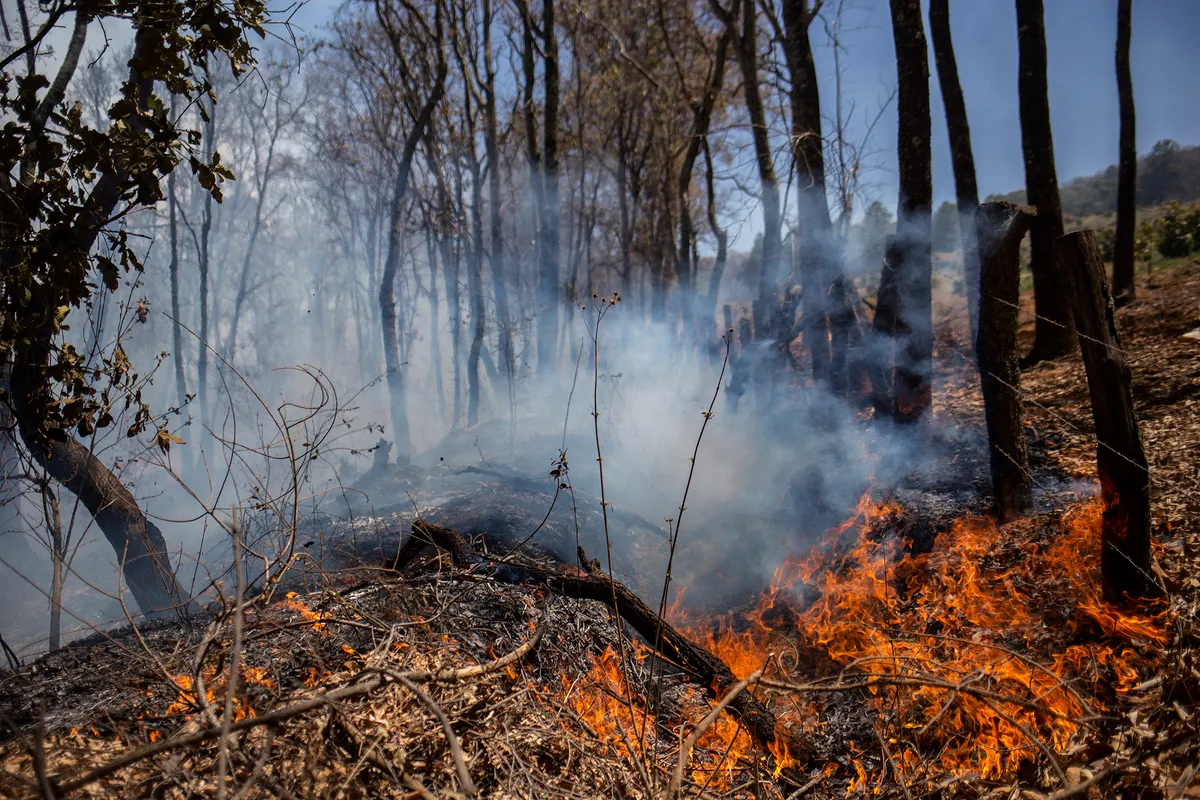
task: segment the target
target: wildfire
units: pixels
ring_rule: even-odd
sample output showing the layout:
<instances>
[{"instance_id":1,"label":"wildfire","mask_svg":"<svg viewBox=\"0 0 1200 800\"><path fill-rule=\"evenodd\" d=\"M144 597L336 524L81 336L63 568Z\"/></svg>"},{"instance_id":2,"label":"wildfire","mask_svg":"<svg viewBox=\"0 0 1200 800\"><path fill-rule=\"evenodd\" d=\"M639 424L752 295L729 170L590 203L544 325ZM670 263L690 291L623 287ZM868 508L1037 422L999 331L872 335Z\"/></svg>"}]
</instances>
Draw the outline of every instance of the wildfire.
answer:
<instances>
[{"instance_id":1,"label":"wildfire","mask_svg":"<svg viewBox=\"0 0 1200 800\"><path fill-rule=\"evenodd\" d=\"M193 676L184 674L171 675L176 691L176 699L166 708L165 715L182 715L189 716L199 708L198 695ZM228 686L226 676L216 674L216 668L209 666L202 672L205 699L207 703L223 706L225 693ZM276 689L277 683L268 676L267 668L262 667L243 666L241 673L243 684L247 686L258 686L268 689ZM233 712L233 720L237 721L256 714L247 696L234 697Z\"/></svg>"},{"instance_id":2,"label":"wildfire","mask_svg":"<svg viewBox=\"0 0 1200 800\"><path fill-rule=\"evenodd\" d=\"M328 633L324 620L332 619L332 615L327 612L320 612L312 610L309 606L299 599L297 593L288 591L284 600L277 604L277 607L286 608L298 613L305 619L313 622L313 630L323 633Z\"/></svg>"},{"instance_id":3,"label":"wildfire","mask_svg":"<svg viewBox=\"0 0 1200 800\"><path fill-rule=\"evenodd\" d=\"M1102 707L1106 689L1120 693L1135 687L1152 658L1137 651L1167 640L1161 615L1128 613L1105 603L1100 594L1099 567L1101 502L1089 501L1064 518L1062 532L1047 544L1019 536L1020 531L985 518L965 517L940 536L934 552L918 556L903 554L901 540L873 533L898 509L873 503L867 493L848 521L833 529L805 555L780 565L756 609L742 618L699 622L687 619L676 603L671 619L722 658L740 678L763 667L769 651L793 642L797 652L823 654L846 668L868 692L882 724L879 733L893 744L892 762L904 772L930 764L957 775L973 773L988 779L1011 773L1040 748L1067 749L1087 717ZM790 701L777 707L778 720L795 732L820 726L819 709ZM852 785L862 787L870 776L860 760L853 760ZM819 598L806 608L798 602L805 585L819 589ZM785 750L774 754L779 762L791 762ZM878 754L875 741L864 748Z\"/></svg>"}]
</instances>

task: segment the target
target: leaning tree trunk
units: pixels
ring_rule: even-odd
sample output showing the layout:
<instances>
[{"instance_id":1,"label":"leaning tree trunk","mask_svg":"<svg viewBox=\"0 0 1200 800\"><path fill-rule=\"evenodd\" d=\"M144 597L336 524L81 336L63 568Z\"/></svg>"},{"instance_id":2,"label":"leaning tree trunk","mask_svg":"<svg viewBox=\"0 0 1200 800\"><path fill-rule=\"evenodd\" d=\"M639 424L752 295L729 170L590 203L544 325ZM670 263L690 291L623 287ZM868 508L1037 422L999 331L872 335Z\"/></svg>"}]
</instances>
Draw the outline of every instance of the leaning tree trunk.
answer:
<instances>
[{"instance_id":1,"label":"leaning tree trunk","mask_svg":"<svg viewBox=\"0 0 1200 800\"><path fill-rule=\"evenodd\" d=\"M945 111L956 190L956 198L960 227L964 280L972 345L978 332L979 284L980 261L976 223L976 209L979 204L975 165L965 101L959 77L951 32L948 0L930 0L929 11L930 33Z\"/></svg>"},{"instance_id":2,"label":"leaning tree trunk","mask_svg":"<svg viewBox=\"0 0 1200 800\"><path fill-rule=\"evenodd\" d=\"M1132 0L1118 0L1118 31L1116 49L1116 65L1119 105L1119 154L1116 235L1113 260L1113 294L1121 301L1128 301L1134 298L1136 203L1136 183L1137 169L1135 109L1130 59Z\"/></svg>"},{"instance_id":3,"label":"leaning tree trunk","mask_svg":"<svg viewBox=\"0 0 1200 800\"><path fill-rule=\"evenodd\" d=\"M35 461L53 478L78 497L91 514L116 553L125 582L139 609L150 618L186 613L196 608L178 584L162 534L141 510L132 494L119 478L86 447L70 435L61 441L49 439L32 424L30 408L48 401L37 396L46 392L41 374L43 367L27 363L13 365L10 378L11 402L21 435Z\"/></svg>"},{"instance_id":4,"label":"leaning tree trunk","mask_svg":"<svg viewBox=\"0 0 1200 800\"><path fill-rule=\"evenodd\" d=\"M1133 402L1131 373L1116 327L1113 303L1107 291L1103 264L1094 232L1082 231L1067 235L1055 243L1057 257L1066 277L1079 334L1079 345L1085 365L1097 441L1097 470L1103 499L1101 570L1105 598L1116 603L1161 593L1152 572L1150 505L1150 475Z\"/></svg>"},{"instance_id":5,"label":"leaning tree trunk","mask_svg":"<svg viewBox=\"0 0 1200 800\"><path fill-rule=\"evenodd\" d=\"M1068 354L1073 347L1071 314L1064 281L1055 259L1053 244L1064 232L1060 198L1055 163L1048 93L1047 51L1042 0L1016 0L1019 59L1019 108L1026 181L1027 201L1037 209L1037 218L1031 231L1031 268L1033 275L1036 320L1033 349L1026 359L1027 364Z\"/></svg>"},{"instance_id":6,"label":"leaning tree trunk","mask_svg":"<svg viewBox=\"0 0 1200 800\"><path fill-rule=\"evenodd\" d=\"M902 346L898 351L893 397L895 420L904 423L914 422L923 416L932 404L931 378L933 354L931 220L932 198L930 93L927 48L919 0L891 0L891 14L897 61L899 126L898 132L899 192L897 231L903 268L898 277L899 306L905 333Z\"/></svg>"},{"instance_id":7,"label":"leaning tree trunk","mask_svg":"<svg viewBox=\"0 0 1200 800\"><path fill-rule=\"evenodd\" d=\"M437 57L437 71L429 94L417 114L405 138L394 180L389 212L389 226L387 234L387 248L379 291L382 335L394 442L398 461L408 461L412 447L407 416L404 375L401 370L401 358L396 289L396 277L402 257L403 209L410 178L412 163L418 146L444 93L448 67L439 37ZM441 30L441 8L439 4L435 23L440 36Z\"/></svg>"},{"instance_id":8,"label":"leaning tree trunk","mask_svg":"<svg viewBox=\"0 0 1200 800\"><path fill-rule=\"evenodd\" d=\"M125 581L141 611L151 617L185 613L193 607L176 580L161 533L146 517L131 494L113 472L68 433L60 440L50 439L39 423L37 410L53 402L47 366L52 344L48 328L36 342L28 343L16 363L4 366L7 371L0 379L18 429L35 461L53 478L79 497L112 545L121 563ZM68 236L54 244L61 247L64 258L86 259L123 194L130 189L131 175L125 163L108 163L79 209ZM148 112L155 81L138 72L156 38L147 30L137 30L128 83L135 88L140 111ZM0 229L7 229L10 216L20 212L7 204L0 204ZM140 117L133 117L132 127L140 133L145 131ZM11 265L11 251L0 252L0 263ZM68 53L63 63L74 67L74 56ZM27 153L35 152L36 142L29 145ZM61 101L61 94L56 94L52 106Z\"/></svg>"}]
</instances>

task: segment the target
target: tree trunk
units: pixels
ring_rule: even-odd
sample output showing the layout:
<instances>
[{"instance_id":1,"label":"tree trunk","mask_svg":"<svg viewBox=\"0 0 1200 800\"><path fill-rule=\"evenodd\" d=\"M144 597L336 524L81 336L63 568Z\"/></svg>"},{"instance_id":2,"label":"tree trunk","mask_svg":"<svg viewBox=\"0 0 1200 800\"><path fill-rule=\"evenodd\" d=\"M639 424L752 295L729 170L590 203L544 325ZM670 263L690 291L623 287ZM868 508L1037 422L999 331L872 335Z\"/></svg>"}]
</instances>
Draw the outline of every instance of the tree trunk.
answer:
<instances>
[{"instance_id":1,"label":"tree trunk","mask_svg":"<svg viewBox=\"0 0 1200 800\"><path fill-rule=\"evenodd\" d=\"M503 248L503 233L501 209L501 166L499 153L494 64L491 41L492 13L491 0L481 0L485 73L484 95L485 147L488 166L491 250L490 261L498 325L498 347L497 360L502 361L507 384L511 410L515 402L514 389L514 355L512 345L512 320L509 308L508 289Z\"/></svg>"},{"instance_id":2,"label":"tree trunk","mask_svg":"<svg viewBox=\"0 0 1200 800\"><path fill-rule=\"evenodd\" d=\"M1097 467L1103 502L1101 571L1106 598L1115 603L1159 593L1151 571L1150 502L1150 477L1132 399L1131 375L1116 327L1114 311L1095 234L1089 230L1066 235L1054 244L1064 274L1079 332L1079 343L1086 369L1097 442Z\"/></svg>"},{"instance_id":3,"label":"tree trunk","mask_svg":"<svg viewBox=\"0 0 1200 800\"><path fill-rule=\"evenodd\" d=\"M706 169L707 211L709 227L717 241L717 250L715 255L713 268L708 289L708 302L706 310L706 320L710 325L714 318L719 299L720 289L727 261L728 245L728 234L719 224L717 218L713 166L710 147L706 136L703 142ZM723 327L718 335L723 336L732 331L732 310L730 304L723 307ZM714 360L720 358L719 350L714 344L712 351Z\"/></svg>"},{"instance_id":4,"label":"tree trunk","mask_svg":"<svg viewBox=\"0 0 1200 800\"><path fill-rule=\"evenodd\" d=\"M141 611L149 618L188 613L196 608L177 582L162 534L140 509L131 493L119 479L81 443L69 435L61 441L51 440L31 425L30 406L47 400L36 399L38 394L46 391L41 374L44 368L30 364L16 364L11 369L11 397L20 432L32 457L51 477L77 496L90 513L113 548L121 565L125 583Z\"/></svg>"},{"instance_id":5,"label":"tree trunk","mask_svg":"<svg viewBox=\"0 0 1200 800\"><path fill-rule=\"evenodd\" d=\"M210 237L213 218L211 193L206 192L205 197L198 256L200 321L197 367L197 397L199 404L198 415L201 421L199 441L200 447L196 448L195 471L201 475L206 468L204 447L212 441L207 433L212 427L210 423L213 418L212 403L207 394L209 348L217 346L215 342L210 342L209 297ZM203 128L203 148L206 153L216 152L215 134L216 112L215 103L211 103L208 112L208 119Z\"/></svg>"},{"instance_id":6,"label":"tree trunk","mask_svg":"<svg viewBox=\"0 0 1200 800\"><path fill-rule=\"evenodd\" d=\"M698 333L695 320L696 298L695 228L692 219L689 200L695 163L706 140L715 104L724 82L724 75L730 38L730 31L725 28L715 44L714 60L710 68L704 94L699 102L693 104L692 129L678 178L676 193L680 216L677 258L681 295L684 336L690 337ZM707 346L707 337L711 328L711 320L700 329L703 346Z\"/></svg>"},{"instance_id":7,"label":"tree trunk","mask_svg":"<svg viewBox=\"0 0 1200 800\"><path fill-rule=\"evenodd\" d=\"M446 407L443 375L444 367L440 346L440 302L437 286L437 266L440 253L444 268L449 258L450 243L448 239L440 234L437 226L427 219L424 233L426 241L427 262L429 271L429 287L427 291L430 306L429 321L429 335L431 378L435 388L435 414L444 421L444 412ZM414 267L414 275L418 285L417 297L420 297L420 280Z\"/></svg>"},{"instance_id":8,"label":"tree trunk","mask_svg":"<svg viewBox=\"0 0 1200 800\"><path fill-rule=\"evenodd\" d=\"M876 419L894 416L896 407L893 395L895 356L895 341L901 326L898 276L902 269L904 250L898 237L889 235L886 240L879 287L877 293L870 339L871 344L868 361L870 365L871 401Z\"/></svg>"},{"instance_id":9,"label":"tree trunk","mask_svg":"<svg viewBox=\"0 0 1200 800\"><path fill-rule=\"evenodd\" d=\"M921 418L931 406L932 359L933 355L931 221L932 203L931 142L931 120L927 48L919 0L890 0L898 74L898 155L900 192L897 217L897 232L900 242L902 271L896 275L904 338L898 353L894 385L895 420L910 424Z\"/></svg>"},{"instance_id":10,"label":"tree trunk","mask_svg":"<svg viewBox=\"0 0 1200 800\"><path fill-rule=\"evenodd\" d=\"M980 264L976 223L976 212L979 202L975 167L968 119L963 92L959 78L950 25L949 0L930 0L929 11L930 33L945 111L956 190L956 198L959 221L964 279L972 344L978 331Z\"/></svg>"},{"instance_id":11,"label":"tree trunk","mask_svg":"<svg viewBox=\"0 0 1200 800\"><path fill-rule=\"evenodd\" d=\"M1048 94L1047 53L1042 0L1016 0L1019 59L1019 108L1026 181L1027 202L1037 208L1037 216L1031 231L1031 269L1033 274L1036 318L1033 350L1022 363L1030 364L1070 353L1073 345L1070 307L1066 294L1066 286L1055 260L1053 243L1064 231L1055 161Z\"/></svg>"},{"instance_id":12,"label":"tree trunk","mask_svg":"<svg viewBox=\"0 0 1200 800\"><path fill-rule=\"evenodd\" d=\"M178 221L175 172L173 169L168 178L168 202L170 249L169 276L171 300L173 357L178 406L181 410L187 402L187 396L183 357L182 334L182 323L179 295L179 248ZM174 115L174 104L171 111Z\"/></svg>"},{"instance_id":13,"label":"tree trunk","mask_svg":"<svg viewBox=\"0 0 1200 800\"><path fill-rule=\"evenodd\" d=\"M528 157L535 186L535 197L538 203L538 249L536 347L539 374L544 378L551 377L556 367L556 350L559 304L559 234L558 165L559 57L554 0L544 0L541 27L544 81L542 144L540 156L537 150L534 110L535 53L534 26L530 11L523 5L524 27L523 65L524 71L524 112Z\"/></svg>"},{"instance_id":14,"label":"tree trunk","mask_svg":"<svg viewBox=\"0 0 1200 800\"><path fill-rule=\"evenodd\" d=\"M406 463L411 454L412 446L408 422L404 378L401 367L400 331L398 321L396 283L397 272L402 259L403 209L408 187L413 159L444 93L448 67L442 47L442 6L438 3L435 13L435 26L437 33L437 68L434 84L429 90L429 94L416 115L403 143L392 188L387 236L387 247L379 291L379 302L381 313L381 328L389 395L390 414L393 426L393 439L398 462Z\"/></svg>"},{"instance_id":15,"label":"tree trunk","mask_svg":"<svg viewBox=\"0 0 1200 800\"><path fill-rule=\"evenodd\" d=\"M480 166L476 154L473 137L468 149L469 165L472 183L472 246L468 264L468 286L472 335L467 363L468 387L467 422L470 427L478 423L481 397L480 376L480 360L486 329L486 321L482 281L483 233L482 220L483 204Z\"/></svg>"},{"instance_id":16,"label":"tree trunk","mask_svg":"<svg viewBox=\"0 0 1200 800\"><path fill-rule=\"evenodd\" d=\"M978 226L981 269L981 294L975 350L981 381L989 444L989 457L996 510L1003 520L1027 514L1032 509L1032 491L1023 421L1017 349L1017 335L1020 268L1020 244L1035 219L1035 210L1004 202L989 202L978 207Z\"/></svg>"},{"instance_id":17,"label":"tree trunk","mask_svg":"<svg viewBox=\"0 0 1200 800\"><path fill-rule=\"evenodd\" d=\"M758 70L757 6L753 0L738 0L730 12L720 6L717 0L710 0L710 5L730 33L742 74L744 99L749 118L757 168L760 180L763 223L762 261L758 278L758 297L755 305L754 336L760 339L770 337L773 312L777 304L779 266L781 246L781 205ZM742 27L739 35L736 30L736 18L740 10Z\"/></svg>"},{"instance_id":18,"label":"tree trunk","mask_svg":"<svg viewBox=\"0 0 1200 800\"><path fill-rule=\"evenodd\" d=\"M1116 235L1113 262L1113 293L1121 303L1134 298L1136 206L1136 188L1137 166L1135 109L1130 59L1132 0L1118 0L1118 15L1116 53L1116 66L1120 116Z\"/></svg>"},{"instance_id":19,"label":"tree trunk","mask_svg":"<svg viewBox=\"0 0 1200 800\"><path fill-rule=\"evenodd\" d=\"M451 428L457 427L463 419L463 360L462 356L463 322L459 280L461 248L452 247L452 231L444 230L441 238L443 283L446 294L448 310L448 322L451 336L454 388ZM481 256L482 234L472 239L468 258L473 261ZM463 206L461 170L456 170L456 203L460 210ZM481 190L477 185L478 171L477 163L473 171L475 181L473 197L478 201ZM473 224L480 224L477 216L473 217ZM474 208L473 216L481 209ZM471 158L474 159L474 153L470 152Z\"/></svg>"},{"instance_id":20,"label":"tree trunk","mask_svg":"<svg viewBox=\"0 0 1200 800\"><path fill-rule=\"evenodd\" d=\"M832 285L840 272L827 201L819 88L808 30L814 16L807 0L783 0L782 11L785 33L784 52L791 84L789 95L792 119L791 149L793 162L798 178L799 266L803 287L803 342L810 355L814 380L844 386L844 375L834 376L832 369L832 355L829 338L829 303ZM839 353L840 367L844 374L845 347ZM839 294L843 284L838 280Z\"/></svg>"}]
</instances>

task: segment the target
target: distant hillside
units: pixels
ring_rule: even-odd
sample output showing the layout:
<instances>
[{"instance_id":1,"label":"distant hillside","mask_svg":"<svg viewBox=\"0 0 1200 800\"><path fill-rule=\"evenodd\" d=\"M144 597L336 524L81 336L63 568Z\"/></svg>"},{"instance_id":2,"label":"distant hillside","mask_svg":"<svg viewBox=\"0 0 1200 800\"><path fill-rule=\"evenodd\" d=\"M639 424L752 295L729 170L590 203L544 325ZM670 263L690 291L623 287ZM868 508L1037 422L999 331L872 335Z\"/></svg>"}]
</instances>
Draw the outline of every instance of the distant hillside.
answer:
<instances>
[{"instance_id":1,"label":"distant hillside","mask_svg":"<svg viewBox=\"0 0 1200 800\"><path fill-rule=\"evenodd\" d=\"M1170 140L1163 140L1154 145L1150 152L1138 161L1137 205L1141 207L1157 206L1170 201L1189 202L1200 199L1200 147L1183 147ZM1060 186L1060 192L1063 212L1077 217L1114 213L1116 208L1118 166L1113 165L1093 176L1074 179ZM1006 200L1024 204L1025 191L1016 191L1005 195L991 195L987 200Z\"/></svg>"}]
</instances>

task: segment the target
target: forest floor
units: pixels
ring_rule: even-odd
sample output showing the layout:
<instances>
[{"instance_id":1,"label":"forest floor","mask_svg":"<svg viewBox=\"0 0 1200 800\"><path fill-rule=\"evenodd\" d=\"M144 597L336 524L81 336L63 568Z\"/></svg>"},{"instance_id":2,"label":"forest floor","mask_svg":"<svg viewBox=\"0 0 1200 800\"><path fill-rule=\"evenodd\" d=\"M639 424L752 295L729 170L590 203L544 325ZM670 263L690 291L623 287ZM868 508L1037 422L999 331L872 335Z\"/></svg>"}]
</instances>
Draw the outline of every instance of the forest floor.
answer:
<instances>
[{"instance_id":1,"label":"forest floor","mask_svg":"<svg viewBox=\"0 0 1200 800\"><path fill-rule=\"evenodd\" d=\"M1033 458L1040 467L1078 480L1078 499L1002 527L958 509L939 528L932 554L914 555L905 550L913 509L871 497L813 553L785 564L756 609L721 619L692 619L673 609L671 622L719 655L773 713L786 738L764 745L677 669L664 667L614 623L605 606L454 566L435 552L401 574L365 566L331 577L325 590L304 596L284 592L210 610L202 619L98 636L0 676L0 797L744 797L748 798L921 797L1019 798L1200 798L1200 332L1200 261L1139 278L1138 298L1117 314L1151 471L1156 573L1170 600L1137 609L1112 609L1098 599L1094 435L1083 368L1077 354L1035 366L1022 376ZM982 425L982 405L964 349L962 309L948 296L940 298L939 383L934 412L965 425ZM1021 334L1026 347L1033 325L1028 302Z\"/></svg>"}]
</instances>

